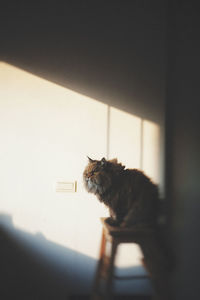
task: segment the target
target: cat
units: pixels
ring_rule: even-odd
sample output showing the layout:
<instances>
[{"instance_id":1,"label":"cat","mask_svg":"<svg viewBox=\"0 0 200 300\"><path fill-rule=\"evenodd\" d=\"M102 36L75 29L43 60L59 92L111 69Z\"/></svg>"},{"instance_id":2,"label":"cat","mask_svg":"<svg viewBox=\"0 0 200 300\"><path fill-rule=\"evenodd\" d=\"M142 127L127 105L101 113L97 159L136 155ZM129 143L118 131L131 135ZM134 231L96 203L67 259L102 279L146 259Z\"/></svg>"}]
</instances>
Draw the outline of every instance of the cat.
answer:
<instances>
[{"instance_id":1,"label":"cat","mask_svg":"<svg viewBox=\"0 0 200 300\"><path fill-rule=\"evenodd\" d=\"M107 160L103 158L100 160L94 160L88 157L88 163L83 173L83 179L85 187L88 192L96 195L100 202L103 202L109 209L110 217L105 220L109 225L115 226L119 226L125 229L133 226L136 229L141 229L145 231L150 229L150 234L141 235L138 243L143 254L143 264L150 276L154 290L154 296L158 299L170 299L169 292L169 281L171 270L171 258L163 242L163 233L159 228L158 215L159 217L159 199L158 186L146 175L141 170L135 169L127 169L120 163L118 163L117 159Z\"/></svg>"},{"instance_id":2,"label":"cat","mask_svg":"<svg viewBox=\"0 0 200 300\"><path fill-rule=\"evenodd\" d=\"M153 183L149 177L144 174L141 170L135 169L127 169L120 163L118 163L117 159L107 160L103 158L100 160L94 160L88 157L88 164L83 173L83 181L87 191L96 195L99 201L104 203L109 209L110 217L105 221L113 226L128 227L140 224L151 226L155 226L157 221L157 214L159 198L158 195L158 189L157 185Z\"/></svg>"}]
</instances>

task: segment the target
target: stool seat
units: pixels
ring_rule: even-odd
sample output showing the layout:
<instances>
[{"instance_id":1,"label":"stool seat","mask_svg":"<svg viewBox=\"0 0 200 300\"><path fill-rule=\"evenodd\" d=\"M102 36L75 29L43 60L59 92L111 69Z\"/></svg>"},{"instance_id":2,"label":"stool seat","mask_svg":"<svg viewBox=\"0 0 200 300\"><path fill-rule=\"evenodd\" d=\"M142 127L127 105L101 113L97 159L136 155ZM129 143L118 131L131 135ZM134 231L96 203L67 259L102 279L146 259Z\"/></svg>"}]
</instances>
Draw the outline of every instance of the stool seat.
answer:
<instances>
[{"instance_id":1,"label":"stool seat","mask_svg":"<svg viewBox=\"0 0 200 300\"><path fill-rule=\"evenodd\" d=\"M106 234L116 238L130 238L132 243L133 238L134 239L137 241L138 237L139 238L143 235L145 236L150 234L154 234L155 230L151 227L149 227L146 225L140 224L130 227L122 227L110 225L110 224L106 222L107 218L100 218L102 224L104 229L106 232Z\"/></svg>"},{"instance_id":2,"label":"stool seat","mask_svg":"<svg viewBox=\"0 0 200 300\"><path fill-rule=\"evenodd\" d=\"M143 254L142 263L149 275L154 289L154 299L159 300L170 300L168 284L169 274L169 261L163 248L160 242L160 238L156 229L150 226L144 225L143 224L125 228L111 225L106 221L106 218L101 218L102 228L102 234L99 258L95 277L91 300L108 300L112 299L112 287L113 279L117 278L114 274L114 264L119 244L124 243L133 243L138 244ZM110 252L106 251L108 241L110 244ZM143 276L131 276L131 279L135 278L144 278L144 274ZM126 277L125 279L130 279Z\"/></svg>"},{"instance_id":3,"label":"stool seat","mask_svg":"<svg viewBox=\"0 0 200 300\"><path fill-rule=\"evenodd\" d=\"M124 243L135 243L140 245L143 244L143 240L149 239L151 237L155 234L154 229L149 227L146 225L140 225L124 228L117 226L113 226L106 222L106 218L100 218L101 222L103 226L102 231L102 236L100 250L100 255L93 287L92 296L92 300L106 299L111 299L112 293L112 287L113 279L118 277L114 276L114 264L117 252L117 248L119 244ZM106 246L109 241L111 246L109 253L106 253ZM136 278L138 279L138 277L144 278L144 274L143 276L132 276L131 275L131 279ZM130 279L130 278L126 277L125 279Z\"/></svg>"}]
</instances>

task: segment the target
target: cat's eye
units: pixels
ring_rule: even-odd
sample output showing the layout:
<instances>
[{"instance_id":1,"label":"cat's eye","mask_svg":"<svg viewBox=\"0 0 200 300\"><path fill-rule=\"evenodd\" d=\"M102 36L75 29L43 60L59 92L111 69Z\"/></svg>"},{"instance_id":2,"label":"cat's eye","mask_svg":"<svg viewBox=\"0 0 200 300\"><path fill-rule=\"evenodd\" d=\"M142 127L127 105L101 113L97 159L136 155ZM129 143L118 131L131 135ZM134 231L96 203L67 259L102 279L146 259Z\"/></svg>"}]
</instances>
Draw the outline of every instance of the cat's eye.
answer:
<instances>
[{"instance_id":1,"label":"cat's eye","mask_svg":"<svg viewBox=\"0 0 200 300\"><path fill-rule=\"evenodd\" d=\"M87 176L91 176L94 175L95 171L96 170L94 170L90 171L88 174L87 172Z\"/></svg>"},{"instance_id":2,"label":"cat's eye","mask_svg":"<svg viewBox=\"0 0 200 300\"><path fill-rule=\"evenodd\" d=\"M93 172L95 172L99 171L99 167L97 165L93 170Z\"/></svg>"}]
</instances>

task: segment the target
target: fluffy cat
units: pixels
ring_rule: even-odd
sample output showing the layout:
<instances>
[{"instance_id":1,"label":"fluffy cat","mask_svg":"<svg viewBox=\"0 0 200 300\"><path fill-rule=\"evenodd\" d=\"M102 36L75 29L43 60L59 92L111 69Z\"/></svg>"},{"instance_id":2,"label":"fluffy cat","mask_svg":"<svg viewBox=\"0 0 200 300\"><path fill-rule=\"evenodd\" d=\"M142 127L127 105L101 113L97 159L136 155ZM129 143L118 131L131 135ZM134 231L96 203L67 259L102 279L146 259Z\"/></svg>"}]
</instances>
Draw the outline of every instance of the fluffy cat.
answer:
<instances>
[{"instance_id":1,"label":"fluffy cat","mask_svg":"<svg viewBox=\"0 0 200 300\"><path fill-rule=\"evenodd\" d=\"M93 160L88 157L88 164L84 170L83 177L84 184L87 191L96 195L100 202L102 202L109 208L110 216L106 221L111 225L115 225L125 227L141 224L152 226L156 225L158 204L158 188L143 172L137 169L126 169L122 164L117 162L117 159L109 160L103 158L100 160Z\"/></svg>"},{"instance_id":2,"label":"fluffy cat","mask_svg":"<svg viewBox=\"0 0 200 300\"><path fill-rule=\"evenodd\" d=\"M124 227L128 227L133 226L138 229L140 233L144 232L150 227L150 234L141 235L138 242L143 254L143 263L150 276L154 290L155 299L161 299L166 300L170 299L169 290L169 280L172 268L172 258L166 247L165 236L157 221L159 206L158 187L141 171L137 169L126 169L122 164L117 162L117 159L109 160L103 158L100 160L93 160L89 158L88 164L85 169L83 175L84 184L88 192L96 195L98 199L108 207L110 212L110 217L106 220L110 225Z\"/></svg>"}]
</instances>

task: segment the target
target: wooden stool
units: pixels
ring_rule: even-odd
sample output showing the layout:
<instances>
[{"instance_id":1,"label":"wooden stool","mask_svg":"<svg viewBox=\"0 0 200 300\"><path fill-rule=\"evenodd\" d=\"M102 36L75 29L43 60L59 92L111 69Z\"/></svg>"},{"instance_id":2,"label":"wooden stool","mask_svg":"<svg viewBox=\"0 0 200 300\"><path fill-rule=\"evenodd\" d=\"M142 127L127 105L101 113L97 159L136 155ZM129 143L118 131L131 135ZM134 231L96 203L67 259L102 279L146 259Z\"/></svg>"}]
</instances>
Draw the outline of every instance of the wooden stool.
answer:
<instances>
[{"instance_id":1,"label":"wooden stool","mask_svg":"<svg viewBox=\"0 0 200 300\"><path fill-rule=\"evenodd\" d=\"M141 246L142 241L148 236L150 236L153 234L153 230L149 228L140 226L142 227L123 228L112 226L105 222L106 218L100 218L103 225L102 236L100 250L100 256L97 268L92 295L92 300L111 299L112 293L112 283L114 278L123 279L146 278L147 276L140 276L124 277L120 278L114 275L114 264L118 245L124 243L136 243ZM108 255L106 252L106 246L109 241L111 245L110 253Z\"/></svg>"}]
</instances>

